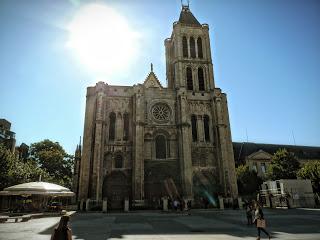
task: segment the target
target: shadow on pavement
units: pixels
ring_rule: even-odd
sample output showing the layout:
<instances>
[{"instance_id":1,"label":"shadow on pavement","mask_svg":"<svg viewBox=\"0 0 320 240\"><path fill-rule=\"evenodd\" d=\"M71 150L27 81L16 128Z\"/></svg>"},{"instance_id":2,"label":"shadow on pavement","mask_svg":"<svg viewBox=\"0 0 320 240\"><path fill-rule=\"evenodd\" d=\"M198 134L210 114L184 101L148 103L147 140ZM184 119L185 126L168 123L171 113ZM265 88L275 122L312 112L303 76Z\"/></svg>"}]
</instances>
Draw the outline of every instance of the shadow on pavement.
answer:
<instances>
[{"instance_id":1,"label":"shadow on pavement","mask_svg":"<svg viewBox=\"0 0 320 240\"><path fill-rule=\"evenodd\" d=\"M135 212L119 214L87 213L78 213L72 216L70 225L72 229L74 239L94 240L107 239L118 239L127 238L131 236L136 238L141 236L141 239L156 239L162 235L168 237L171 235L184 237L183 235L197 239L198 237L212 234L217 235L231 236L241 238L252 238L256 237L257 233L255 226L246 226L245 210L207 211L198 211L194 210L190 215L170 213ZM320 240L320 212L315 210L297 209L284 210L278 209L264 210L267 223L267 229L275 239L280 233L285 234L315 234ZM53 230L54 225L40 233L43 234L51 234Z\"/></svg>"}]
</instances>

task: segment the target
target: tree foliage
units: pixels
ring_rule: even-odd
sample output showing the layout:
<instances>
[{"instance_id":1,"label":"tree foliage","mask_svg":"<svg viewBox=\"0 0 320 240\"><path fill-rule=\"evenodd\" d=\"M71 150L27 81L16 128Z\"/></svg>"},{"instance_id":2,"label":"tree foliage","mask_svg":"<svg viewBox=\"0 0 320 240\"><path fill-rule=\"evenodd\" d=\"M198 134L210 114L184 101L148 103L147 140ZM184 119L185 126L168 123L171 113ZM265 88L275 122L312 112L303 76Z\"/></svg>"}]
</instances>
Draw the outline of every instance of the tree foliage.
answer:
<instances>
[{"instance_id":1,"label":"tree foliage","mask_svg":"<svg viewBox=\"0 0 320 240\"><path fill-rule=\"evenodd\" d=\"M258 176L256 171L252 170L250 170L248 166L244 165L241 165L236 168L237 179L238 189L240 194L243 195L249 195L254 193L258 191L259 189L259 187L262 183L262 179Z\"/></svg>"},{"instance_id":2,"label":"tree foliage","mask_svg":"<svg viewBox=\"0 0 320 240\"><path fill-rule=\"evenodd\" d=\"M272 160L268 168L267 173L268 178L273 180L284 179L296 179L296 174L300 167L300 165L297 159L294 154L294 153L289 152L285 149L278 149L274 154L272 158Z\"/></svg>"},{"instance_id":3,"label":"tree foliage","mask_svg":"<svg viewBox=\"0 0 320 240\"><path fill-rule=\"evenodd\" d=\"M61 145L57 142L53 142L47 139L40 142L35 143L31 144L30 149L30 159L40 166L44 170L48 173L51 178L53 182L66 187L71 188L72 184L73 156L67 154Z\"/></svg>"},{"instance_id":4,"label":"tree foliage","mask_svg":"<svg viewBox=\"0 0 320 240\"><path fill-rule=\"evenodd\" d=\"M297 176L303 179L310 179L312 183L314 191L318 193L320 193L320 160L316 160L314 161L310 161L304 164L302 168L298 171Z\"/></svg>"},{"instance_id":5,"label":"tree foliage","mask_svg":"<svg viewBox=\"0 0 320 240\"><path fill-rule=\"evenodd\" d=\"M42 169L38 167L36 163L30 160L22 161L24 160L19 159L2 145L0 145L0 190L7 187L21 183L34 181L38 180L39 176L43 176L43 178L50 179L49 174Z\"/></svg>"}]
</instances>

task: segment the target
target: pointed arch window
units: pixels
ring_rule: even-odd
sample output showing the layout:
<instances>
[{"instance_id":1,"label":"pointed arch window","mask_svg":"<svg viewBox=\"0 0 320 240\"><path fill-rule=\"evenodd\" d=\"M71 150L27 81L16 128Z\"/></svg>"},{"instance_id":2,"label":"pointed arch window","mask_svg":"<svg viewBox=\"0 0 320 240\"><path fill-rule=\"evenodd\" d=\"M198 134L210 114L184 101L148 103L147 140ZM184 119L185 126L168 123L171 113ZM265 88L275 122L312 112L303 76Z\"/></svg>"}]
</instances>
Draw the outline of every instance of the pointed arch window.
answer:
<instances>
[{"instance_id":1,"label":"pointed arch window","mask_svg":"<svg viewBox=\"0 0 320 240\"><path fill-rule=\"evenodd\" d=\"M204 77L203 70L200 66L198 69L198 77L199 91L203 91L205 90Z\"/></svg>"},{"instance_id":2,"label":"pointed arch window","mask_svg":"<svg viewBox=\"0 0 320 240\"><path fill-rule=\"evenodd\" d=\"M192 115L191 118L192 135L192 137L193 142L196 142L198 138L197 135L197 119L195 115Z\"/></svg>"},{"instance_id":3,"label":"pointed arch window","mask_svg":"<svg viewBox=\"0 0 320 240\"><path fill-rule=\"evenodd\" d=\"M184 36L182 40L183 50L183 56L184 58L188 58L188 47L187 38Z\"/></svg>"},{"instance_id":4,"label":"pointed arch window","mask_svg":"<svg viewBox=\"0 0 320 240\"><path fill-rule=\"evenodd\" d=\"M155 140L156 148L156 159L166 159L166 140L164 135L158 135Z\"/></svg>"},{"instance_id":5,"label":"pointed arch window","mask_svg":"<svg viewBox=\"0 0 320 240\"><path fill-rule=\"evenodd\" d=\"M115 156L115 160L114 165L115 168L123 168L123 159L121 155L119 154Z\"/></svg>"},{"instance_id":6,"label":"pointed arch window","mask_svg":"<svg viewBox=\"0 0 320 240\"><path fill-rule=\"evenodd\" d=\"M203 58L202 42L202 41L203 40L199 37L197 40L198 55L198 58Z\"/></svg>"},{"instance_id":7,"label":"pointed arch window","mask_svg":"<svg viewBox=\"0 0 320 240\"><path fill-rule=\"evenodd\" d=\"M127 141L129 137L129 115L128 113L124 113L123 118L124 123L122 124L124 124L124 128L123 133L124 133L123 138L124 141Z\"/></svg>"},{"instance_id":8,"label":"pointed arch window","mask_svg":"<svg viewBox=\"0 0 320 240\"><path fill-rule=\"evenodd\" d=\"M193 90L193 84L192 73L192 69L189 67L188 66L186 70L187 86L187 90Z\"/></svg>"},{"instance_id":9,"label":"pointed arch window","mask_svg":"<svg viewBox=\"0 0 320 240\"><path fill-rule=\"evenodd\" d=\"M195 58L196 57L195 44L195 39L192 37L190 37L190 50L191 58Z\"/></svg>"},{"instance_id":10,"label":"pointed arch window","mask_svg":"<svg viewBox=\"0 0 320 240\"><path fill-rule=\"evenodd\" d=\"M209 123L209 117L208 115L204 115L204 120L203 118L204 123L204 127L205 139L206 142L210 142L210 138Z\"/></svg>"},{"instance_id":11,"label":"pointed arch window","mask_svg":"<svg viewBox=\"0 0 320 240\"><path fill-rule=\"evenodd\" d=\"M109 121L109 139L110 141L114 141L115 139L115 127L116 119L116 115L113 111L111 114L110 112Z\"/></svg>"}]
</instances>

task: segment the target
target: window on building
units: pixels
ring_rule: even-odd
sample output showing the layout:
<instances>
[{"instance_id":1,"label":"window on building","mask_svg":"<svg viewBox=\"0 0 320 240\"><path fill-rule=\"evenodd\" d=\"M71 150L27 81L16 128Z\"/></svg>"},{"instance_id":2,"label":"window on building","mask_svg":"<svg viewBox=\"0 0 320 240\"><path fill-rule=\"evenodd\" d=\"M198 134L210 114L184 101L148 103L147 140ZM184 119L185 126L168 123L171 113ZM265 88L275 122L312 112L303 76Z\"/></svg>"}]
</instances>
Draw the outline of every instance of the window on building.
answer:
<instances>
[{"instance_id":1,"label":"window on building","mask_svg":"<svg viewBox=\"0 0 320 240\"><path fill-rule=\"evenodd\" d=\"M193 143L194 142L198 141L197 140L197 119L195 115L192 115L191 118L192 134Z\"/></svg>"},{"instance_id":2,"label":"window on building","mask_svg":"<svg viewBox=\"0 0 320 240\"><path fill-rule=\"evenodd\" d=\"M116 155L115 158L115 166L114 164L115 168L123 168L123 159L121 155Z\"/></svg>"},{"instance_id":3,"label":"window on building","mask_svg":"<svg viewBox=\"0 0 320 240\"><path fill-rule=\"evenodd\" d=\"M156 146L156 158L159 159L166 159L166 141L165 136L162 135L158 135L155 140Z\"/></svg>"},{"instance_id":4,"label":"window on building","mask_svg":"<svg viewBox=\"0 0 320 240\"><path fill-rule=\"evenodd\" d=\"M262 173L266 173L266 164L264 163L259 164L261 165L261 169Z\"/></svg>"},{"instance_id":5,"label":"window on building","mask_svg":"<svg viewBox=\"0 0 320 240\"><path fill-rule=\"evenodd\" d=\"M196 56L195 45L195 41L193 37L190 37L190 53L192 58L195 58Z\"/></svg>"},{"instance_id":6,"label":"window on building","mask_svg":"<svg viewBox=\"0 0 320 240\"><path fill-rule=\"evenodd\" d=\"M193 90L193 84L192 73L192 69L189 67L188 66L186 70L187 86L187 90Z\"/></svg>"},{"instance_id":7,"label":"window on building","mask_svg":"<svg viewBox=\"0 0 320 240\"><path fill-rule=\"evenodd\" d=\"M128 140L129 136L129 115L128 113L124 113L123 117L124 125L124 133L123 140L126 141Z\"/></svg>"},{"instance_id":8,"label":"window on building","mask_svg":"<svg viewBox=\"0 0 320 240\"><path fill-rule=\"evenodd\" d=\"M116 115L113 111L111 114L110 112L109 121L109 139L110 141L114 141L115 139L115 127L116 119Z\"/></svg>"},{"instance_id":9,"label":"window on building","mask_svg":"<svg viewBox=\"0 0 320 240\"><path fill-rule=\"evenodd\" d=\"M184 36L182 40L183 50L183 56L184 58L188 58L188 47L187 38Z\"/></svg>"},{"instance_id":10,"label":"window on building","mask_svg":"<svg viewBox=\"0 0 320 240\"><path fill-rule=\"evenodd\" d=\"M199 37L197 40L198 55L198 58L203 58L202 43L202 39Z\"/></svg>"},{"instance_id":11,"label":"window on building","mask_svg":"<svg viewBox=\"0 0 320 240\"><path fill-rule=\"evenodd\" d=\"M198 79L199 87L199 91L203 91L205 90L204 77L203 70L200 66L198 69Z\"/></svg>"},{"instance_id":12,"label":"window on building","mask_svg":"<svg viewBox=\"0 0 320 240\"><path fill-rule=\"evenodd\" d=\"M206 142L210 142L210 138L209 123L209 116L207 115L205 115L203 120L204 126L205 140Z\"/></svg>"}]
</instances>

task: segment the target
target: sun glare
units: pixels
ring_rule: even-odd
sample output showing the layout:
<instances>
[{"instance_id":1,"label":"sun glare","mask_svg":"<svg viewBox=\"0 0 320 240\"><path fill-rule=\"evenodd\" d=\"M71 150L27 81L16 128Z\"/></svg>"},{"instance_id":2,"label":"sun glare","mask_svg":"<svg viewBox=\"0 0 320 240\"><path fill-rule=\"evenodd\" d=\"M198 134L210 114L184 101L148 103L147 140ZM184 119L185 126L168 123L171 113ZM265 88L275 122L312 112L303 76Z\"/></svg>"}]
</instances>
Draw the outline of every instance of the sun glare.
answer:
<instances>
[{"instance_id":1,"label":"sun glare","mask_svg":"<svg viewBox=\"0 0 320 240\"><path fill-rule=\"evenodd\" d=\"M137 36L138 36L129 26L125 18L120 15L113 9L105 5L99 4L90 4L80 8L68 26L69 36L67 47L72 49L81 63L96 74L100 76L108 76L117 72L121 69L127 68L133 60L137 52L138 45Z\"/></svg>"}]
</instances>

